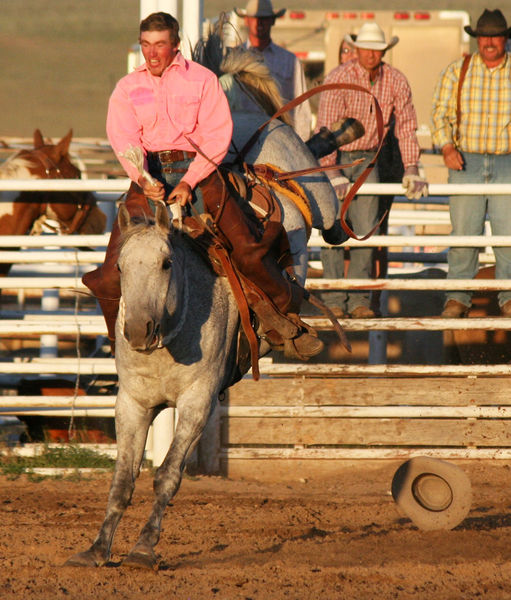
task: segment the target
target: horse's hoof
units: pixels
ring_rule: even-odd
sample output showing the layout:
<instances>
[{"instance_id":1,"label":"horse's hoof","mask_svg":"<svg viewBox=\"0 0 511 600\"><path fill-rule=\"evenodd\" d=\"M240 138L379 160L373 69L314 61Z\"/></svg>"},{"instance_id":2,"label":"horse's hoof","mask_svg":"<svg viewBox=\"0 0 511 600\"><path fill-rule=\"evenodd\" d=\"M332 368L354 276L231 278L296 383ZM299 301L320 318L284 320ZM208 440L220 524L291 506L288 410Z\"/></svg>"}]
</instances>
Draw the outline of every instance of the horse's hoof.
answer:
<instances>
[{"instance_id":1,"label":"horse's hoof","mask_svg":"<svg viewBox=\"0 0 511 600\"><path fill-rule=\"evenodd\" d=\"M158 571L158 562L155 554L151 550L151 554L142 553L137 551L133 551L127 556L122 563L123 566L134 568L140 568Z\"/></svg>"},{"instance_id":2,"label":"horse's hoof","mask_svg":"<svg viewBox=\"0 0 511 600\"><path fill-rule=\"evenodd\" d=\"M69 558L64 564L64 566L83 567L97 567L102 565L105 561L98 561L94 555L94 553L90 551L85 551L76 554Z\"/></svg>"}]
</instances>

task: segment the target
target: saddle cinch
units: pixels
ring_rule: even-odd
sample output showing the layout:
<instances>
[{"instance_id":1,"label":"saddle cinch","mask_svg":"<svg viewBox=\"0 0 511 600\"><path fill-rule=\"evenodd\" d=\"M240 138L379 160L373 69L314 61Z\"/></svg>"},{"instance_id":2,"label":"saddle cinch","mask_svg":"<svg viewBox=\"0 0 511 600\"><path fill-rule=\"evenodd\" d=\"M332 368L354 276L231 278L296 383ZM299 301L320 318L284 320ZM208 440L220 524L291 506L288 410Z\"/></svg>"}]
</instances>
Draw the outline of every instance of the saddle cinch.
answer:
<instances>
[{"instance_id":1,"label":"saddle cinch","mask_svg":"<svg viewBox=\"0 0 511 600\"><path fill-rule=\"evenodd\" d=\"M252 229L256 231L264 251L271 255L281 269L287 273L290 284L294 309L284 316L279 313L271 299L237 269L231 260L229 243L217 228L211 215L196 213L183 219L184 230L208 260L217 274L227 277L239 309L241 324L239 331L236 366L233 372L231 385L237 381L252 367L253 379L259 379L258 358L272 349L283 351L287 357L304 360L293 345L292 339L300 329L316 335L315 331L298 317L301 302L304 298L320 308L331 321L343 344L349 349L349 344L343 331L329 308L312 296L298 282L294 274L288 238L281 221L282 217L280 206L276 200L269 184L271 177L262 177L263 183L259 177L245 177L231 170L222 169L225 193L236 199ZM307 197L293 181L288 185L279 184L279 188L287 188L287 192L297 202L302 213L307 209ZM273 174L273 168L267 164L248 168L266 176ZM305 223L309 225L311 217L304 214ZM278 319L278 327L273 328L271 323ZM281 335L284 326L288 335Z\"/></svg>"}]
</instances>

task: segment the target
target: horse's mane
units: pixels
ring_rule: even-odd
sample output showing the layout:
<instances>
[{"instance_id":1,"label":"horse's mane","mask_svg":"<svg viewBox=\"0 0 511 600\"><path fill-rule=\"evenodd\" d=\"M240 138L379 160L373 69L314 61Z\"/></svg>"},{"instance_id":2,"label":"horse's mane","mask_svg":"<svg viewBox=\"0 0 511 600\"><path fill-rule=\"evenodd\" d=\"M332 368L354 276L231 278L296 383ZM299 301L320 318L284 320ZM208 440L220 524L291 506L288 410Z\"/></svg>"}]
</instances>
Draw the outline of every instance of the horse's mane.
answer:
<instances>
[{"instance_id":1,"label":"horse's mane","mask_svg":"<svg viewBox=\"0 0 511 600\"><path fill-rule=\"evenodd\" d=\"M34 178L29 168L35 165L30 159L19 157L16 153L7 158L5 162L0 167L0 179L25 179Z\"/></svg>"},{"instance_id":2,"label":"horse's mane","mask_svg":"<svg viewBox=\"0 0 511 600\"><path fill-rule=\"evenodd\" d=\"M229 51L219 67L224 74L231 75L240 86L242 90L246 93L270 116L276 113L284 104L278 85L272 76L261 54L257 54L240 46ZM280 117L283 122L292 126L292 120L288 112Z\"/></svg>"}]
</instances>

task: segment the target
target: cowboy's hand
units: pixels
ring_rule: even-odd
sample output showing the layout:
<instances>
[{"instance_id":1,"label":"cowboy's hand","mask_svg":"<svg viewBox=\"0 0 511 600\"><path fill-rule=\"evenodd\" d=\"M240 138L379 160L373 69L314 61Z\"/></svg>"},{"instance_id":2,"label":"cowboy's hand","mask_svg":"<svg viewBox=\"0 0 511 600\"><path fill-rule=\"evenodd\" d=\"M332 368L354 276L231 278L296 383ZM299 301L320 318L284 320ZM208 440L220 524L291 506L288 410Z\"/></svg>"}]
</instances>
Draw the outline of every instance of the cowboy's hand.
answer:
<instances>
[{"instance_id":1,"label":"cowboy's hand","mask_svg":"<svg viewBox=\"0 0 511 600\"><path fill-rule=\"evenodd\" d=\"M406 198L418 200L423 196L428 196L428 184L427 180L421 177L416 166L410 166L405 169L402 182L403 187L405 191Z\"/></svg>"},{"instance_id":2,"label":"cowboy's hand","mask_svg":"<svg viewBox=\"0 0 511 600\"><path fill-rule=\"evenodd\" d=\"M339 200L343 200L347 194L352 183L343 175L338 175L330 179L330 182L334 188L334 189Z\"/></svg>"},{"instance_id":3,"label":"cowboy's hand","mask_svg":"<svg viewBox=\"0 0 511 600\"><path fill-rule=\"evenodd\" d=\"M456 149L454 145L449 143L442 147L442 153L445 165L450 169L459 171L463 169L464 165L463 157L460 152Z\"/></svg>"},{"instance_id":4,"label":"cowboy's hand","mask_svg":"<svg viewBox=\"0 0 511 600\"><path fill-rule=\"evenodd\" d=\"M145 196L153 201L157 202L161 202L164 200L165 192L163 184L159 181L155 180L154 184L150 182L142 175L138 178L138 184L142 189Z\"/></svg>"},{"instance_id":5,"label":"cowboy's hand","mask_svg":"<svg viewBox=\"0 0 511 600\"><path fill-rule=\"evenodd\" d=\"M181 181L172 191L169 195L167 201L168 205L176 202L183 206L192 201L192 189L188 183Z\"/></svg>"}]
</instances>

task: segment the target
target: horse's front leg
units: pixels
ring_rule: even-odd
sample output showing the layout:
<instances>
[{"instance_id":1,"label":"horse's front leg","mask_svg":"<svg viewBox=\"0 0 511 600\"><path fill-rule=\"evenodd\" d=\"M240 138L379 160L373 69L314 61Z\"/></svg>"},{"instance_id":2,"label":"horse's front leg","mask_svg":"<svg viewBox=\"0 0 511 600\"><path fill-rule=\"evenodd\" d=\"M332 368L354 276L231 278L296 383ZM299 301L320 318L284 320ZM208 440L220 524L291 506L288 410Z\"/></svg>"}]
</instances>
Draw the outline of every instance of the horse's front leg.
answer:
<instances>
[{"instance_id":1,"label":"horse's front leg","mask_svg":"<svg viewBox=\"0 0 511 600\"><path fill-rule=\"evenodd\" d=\"M88 550L76 554L66 561L66 566L102 566L109 560L112 543L116 529L123 514L131 499L143 456L148 429L153 417L153 411L149 409L144 409L123 392L122 385L117 398L115 419L116 425L117 453L117 459L109 494L106 515L97 537L92 545Z\"/></svg>"},{"instance_id":2,"label":"horse's front leg","mask_svg":"<svg viewBox=\"0 0 511 600\"><path fill-rule=\"evenodd\" d=\"M210 392L202 395L194 391L193 398L181 399L178 405L179 418L174 438L164 461L156 472L154 482L155 499L150 517L142 530L137 543L122 564L127 566L157 569L157 560L154 549L159 540L161 528L161 522L167 505L177 492L180 485L187 458L191 453L199 440L208 419L212 405Z\"/></svg>"}]
</instances>

